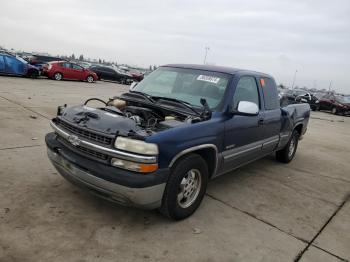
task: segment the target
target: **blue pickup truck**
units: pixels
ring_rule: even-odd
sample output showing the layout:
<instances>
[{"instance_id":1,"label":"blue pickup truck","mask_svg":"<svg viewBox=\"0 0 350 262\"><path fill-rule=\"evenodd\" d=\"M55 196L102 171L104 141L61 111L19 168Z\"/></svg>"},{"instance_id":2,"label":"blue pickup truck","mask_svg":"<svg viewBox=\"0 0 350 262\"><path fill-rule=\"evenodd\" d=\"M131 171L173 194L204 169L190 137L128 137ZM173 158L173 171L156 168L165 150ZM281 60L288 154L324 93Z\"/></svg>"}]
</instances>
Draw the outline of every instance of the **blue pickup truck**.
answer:
<instances>
[{"instance_id":1,"label":"blue pickup truck","mask_svg":"<svg viewBox=\"0 0 350 262\"><path fill-rule=\"evenodd\" d=\"M61 175L71 182L101 197L120 204L150 209L159 209L161 213L173 219L182 219L191 215L199 206L204 196L209 180L275 152L277 160L286 163L290 162L296 153L298 142L306 131L310 113L309 104L295 104L280 108L275 80L269 75L257 72L217 66L173 64L160 67L139 83L131 87L129 92L105 101L98 98L92 98L77 106L59 106L56 117L50 122L54 132L45 135L49 158ZM101 103L101 107L91 106L92 100Z\"/></svg>"}]
</instances>

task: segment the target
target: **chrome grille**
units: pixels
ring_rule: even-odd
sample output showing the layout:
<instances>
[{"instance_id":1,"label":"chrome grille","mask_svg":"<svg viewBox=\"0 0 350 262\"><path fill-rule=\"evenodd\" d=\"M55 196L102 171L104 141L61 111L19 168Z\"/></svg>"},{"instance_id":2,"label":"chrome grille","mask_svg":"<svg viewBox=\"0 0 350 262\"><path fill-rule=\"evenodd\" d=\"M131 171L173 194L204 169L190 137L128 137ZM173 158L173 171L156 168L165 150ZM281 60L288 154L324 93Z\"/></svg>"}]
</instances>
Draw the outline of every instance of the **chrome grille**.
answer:
<instances>
[{"instance_id":1,"label":"chrome grille","mask_svg":"<svg viewBox=\"0 0 350 262\"><path fill-rule=\"evenodd\" d=\"M112 143L112 138L95 133L72 125L57 118L56 120L56 124L61 127L70 132L93 141L107 145L111 145Z\"/></svg>"},{"instance_id":2,"label":"chrome grille","mask_svg":"<svg viewBox=\"0 0 350 262\"><path fill-rule=\"evenodd\" d=\"M102 160L106 160L108 159L108 155L92 150L81 146L75 146L71 145L68 141L61 137L58 137L58 140L62 143L71 148L74 148L82 153L86 154L91 156Z\"/></svg>"}]
</instances>

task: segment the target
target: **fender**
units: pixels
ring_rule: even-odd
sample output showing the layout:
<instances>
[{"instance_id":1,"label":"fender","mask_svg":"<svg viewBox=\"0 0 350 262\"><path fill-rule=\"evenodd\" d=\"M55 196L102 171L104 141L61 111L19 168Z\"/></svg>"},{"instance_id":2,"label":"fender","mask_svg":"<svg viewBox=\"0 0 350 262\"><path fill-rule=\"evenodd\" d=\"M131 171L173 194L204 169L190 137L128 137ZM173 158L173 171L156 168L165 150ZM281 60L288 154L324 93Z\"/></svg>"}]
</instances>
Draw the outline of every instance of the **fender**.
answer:
<instances>
[{"instance_id":1,"label":"fender","mask_svg":"<svg viewBox=\"0 0 350 262\"><path fill-rule=\"evenodd\" d=\"M209 175L212 176L216 173L218 164L218 150L216 146L217 145L211 144L201 144L203 145L199 145L188 148L182 151L181 151L173 157L169 165L169 168L171 168L178 159L183 156L189 153L197 151L203 149L209 148L214 149L215 153L215 161L214 168L212 174Z\"/></svg>"}]
</instances>

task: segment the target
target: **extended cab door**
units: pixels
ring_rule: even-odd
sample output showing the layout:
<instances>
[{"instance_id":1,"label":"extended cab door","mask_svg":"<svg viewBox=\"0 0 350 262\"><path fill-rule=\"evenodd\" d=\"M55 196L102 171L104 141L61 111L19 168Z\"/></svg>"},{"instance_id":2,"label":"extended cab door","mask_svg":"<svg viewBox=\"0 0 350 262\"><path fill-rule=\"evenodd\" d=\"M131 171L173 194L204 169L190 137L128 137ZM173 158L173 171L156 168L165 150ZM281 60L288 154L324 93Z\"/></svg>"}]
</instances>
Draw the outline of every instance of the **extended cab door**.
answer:
<instances>
[{"instance_id":1,"label":"extended cab door","mask_svg":"<svg viewBox=\"0 0 350 262\"><path fill-rule=\"evenodd\" d=\"M264 112L263 114L264 118L262 123L263 129L262 152L264 154L268 154L273 152L279 142L279 139L281 127L281 111L278 98L277 88L275 82L272 78L268 77L259 77L259 83L261 92L262 90L263 100L263 108ZM290 134L281 134L287 136Z\"/></svg>"},{"instance_id":2,"label":"extended cab door","mask_svg":"<svg viewBox=\"0 0 350 262\"><path fill-rule=\"evenodd\" d=\"M257 158L261 155L261 149L262 145L261 141L263 136L263 127L261 124L263 117L261 110L256 116L247 116L235 114L225 122L225 132L223 158L223 168L222 172L226 172ZM241 101L248 101L257 104L260 109L261 107L261 100L255 76L241 76L237 83L232 100L232 105L234 109L237 109L238 103Z\"/></svg>"}]
</instances>

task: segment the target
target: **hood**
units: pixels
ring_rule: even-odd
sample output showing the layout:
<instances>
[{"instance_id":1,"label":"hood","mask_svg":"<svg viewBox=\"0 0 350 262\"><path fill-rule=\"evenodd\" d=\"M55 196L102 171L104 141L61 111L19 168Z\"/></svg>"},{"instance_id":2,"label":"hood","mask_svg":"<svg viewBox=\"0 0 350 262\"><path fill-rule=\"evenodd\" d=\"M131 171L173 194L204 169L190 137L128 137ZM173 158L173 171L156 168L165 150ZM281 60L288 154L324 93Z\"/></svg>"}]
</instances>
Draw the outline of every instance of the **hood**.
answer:
<instances>
[{"instance_id":1,"label":"hood","mask_svg":"<svg viewBox=\"0 0 350 262\"><path fill-rule=\"evenodd\" d=\"M34 69L39 70L39 67L37 66L32 65L28 63L27 65L28 69Z\"/></svg>"},{"instance_id":2,"label":"hood","mask_svg":"<svg viewBox=\"0 0 350 262\"><path fill-rule=\"evenodd\" d=\"M131 134L138 134L139 136L143 136L148 135L144 131L140 129L132 119L111 112L82 105L77 106L69 107L64 109L62 113L58 118L75 126L85 128L95 132L102 133L113 136L118 134L123 136L127 136Z\"/></svg>"}]
</instances>

